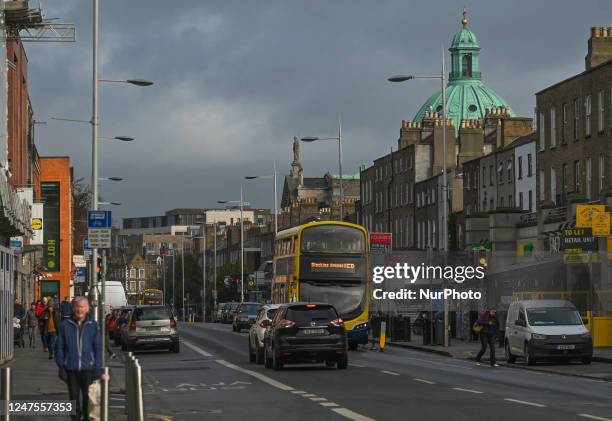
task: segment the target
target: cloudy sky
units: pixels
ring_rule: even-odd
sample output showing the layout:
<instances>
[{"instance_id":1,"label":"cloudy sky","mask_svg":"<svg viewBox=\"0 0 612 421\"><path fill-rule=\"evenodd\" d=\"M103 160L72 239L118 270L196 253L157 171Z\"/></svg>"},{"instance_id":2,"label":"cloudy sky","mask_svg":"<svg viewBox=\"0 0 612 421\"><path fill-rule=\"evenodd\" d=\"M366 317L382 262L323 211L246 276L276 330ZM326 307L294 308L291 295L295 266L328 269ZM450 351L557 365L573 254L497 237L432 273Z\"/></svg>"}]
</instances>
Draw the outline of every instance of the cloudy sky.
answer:
<instances>
[{"instance_id":1,"label":"cloudy sky","mask_svg":"<svg viewBox=\"0 0 612 421\"><path fill-rule=\"evenodd\" d=\"M605 0L578 2L574 0L505 1L315 0L101 0L101 77L109 79L145 78L155 81L154 87L142 88L119 84L100 85L100 136L128 135L137 139L131 143L99 141L100 176L121 176L128 180L122 183L100 182L102 198L124 204L113 208L115 218L156 215L176 207L214 206L218 199L237 200L243 175L269 174L276 159L280 175L289 172L293 135L331 136L336 133L339 113L343 124L343 172L352 173L395 147L401 120L411 118L437 86L434 82L391 84L384 79L396 73L430 74L439 72L442 45L446 50L454 33L459 29L462 7L468 5L469 28L475 32L481 47L481 67L484 82L500 94L520 116L532 116L536 91L583 70L590 26L612 25L612 2ZM77 25L77 43L28 44L30 95L37 120L49 121L46 126L38 126L36 143L42 155L70 155L77 177L91 177L91 146L89 126L49 120L53 116L89 120L91 113L91 0L40 0L47 16ZM329 170L337 172L337 154L333 142L302 144L301 159L306 176L318 176ZM272 183L262 180L245 184L245 199L259 207L272 207Z\"/></svg>"}]
</instances>

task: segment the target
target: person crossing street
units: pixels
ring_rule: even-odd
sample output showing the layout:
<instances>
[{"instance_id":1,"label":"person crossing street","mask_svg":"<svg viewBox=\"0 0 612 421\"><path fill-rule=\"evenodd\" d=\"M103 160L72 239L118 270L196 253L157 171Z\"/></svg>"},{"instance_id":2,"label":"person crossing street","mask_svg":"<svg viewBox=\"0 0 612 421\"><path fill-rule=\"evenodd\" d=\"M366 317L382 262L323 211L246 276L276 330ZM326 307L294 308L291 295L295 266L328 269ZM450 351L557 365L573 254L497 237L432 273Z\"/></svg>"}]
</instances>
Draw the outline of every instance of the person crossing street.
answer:
<instances>
[{"instance_id":1,"label":"person crossing street","mask_svg":"<svg viewBox=\"0 0 612 421\"><path fill-rule=\"evenodd\" d=\"M491 308L482 314L476 322L475 325L480 326L480 332L479 332L481 344L481 348L475 359L479 366L481 358L486 351L488 345L490 352L490 363L491 367L497 367L500 365L496 364L495 355L495 339L497 338L499 331L499 322L496 315L496 308Z\"/></svg>"}]
</instances>

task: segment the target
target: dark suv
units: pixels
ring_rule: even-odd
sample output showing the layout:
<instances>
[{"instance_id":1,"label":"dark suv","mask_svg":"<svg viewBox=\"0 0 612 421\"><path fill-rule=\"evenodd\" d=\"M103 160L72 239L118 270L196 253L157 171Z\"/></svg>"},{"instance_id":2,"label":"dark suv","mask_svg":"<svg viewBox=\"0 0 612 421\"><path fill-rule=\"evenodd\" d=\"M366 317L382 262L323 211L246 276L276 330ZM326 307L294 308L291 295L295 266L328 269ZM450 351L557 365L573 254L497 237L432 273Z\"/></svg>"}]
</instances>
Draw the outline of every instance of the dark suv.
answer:
<instances>
[{"instance_id":1,"label":"dark suv","mask_svg":"<svg viewBox=\"0 0 612 421\"><path fill-rule=\"evenodd\" d=\"M232 324L232 330L240 333L241 329L248 328L254 323L258 312L262 305L258 303L252 302L242 302L238 307L234 316Z\"/></svg>"},{"instance_id":2,"label":"dark suv","mask_svg":"<svg viewBox=\"0 0 612 421\"><path fill-rule=\"evenodd\" d=\"M328 304L308 303L288 303L280 306L264 336L264 360L266 368L282 369L285 363L324 362L329 367L336 365L338 369L346 369L348 364L347 339L343 321L338 315L334 307Z\"/></svg>"}]
</instances>

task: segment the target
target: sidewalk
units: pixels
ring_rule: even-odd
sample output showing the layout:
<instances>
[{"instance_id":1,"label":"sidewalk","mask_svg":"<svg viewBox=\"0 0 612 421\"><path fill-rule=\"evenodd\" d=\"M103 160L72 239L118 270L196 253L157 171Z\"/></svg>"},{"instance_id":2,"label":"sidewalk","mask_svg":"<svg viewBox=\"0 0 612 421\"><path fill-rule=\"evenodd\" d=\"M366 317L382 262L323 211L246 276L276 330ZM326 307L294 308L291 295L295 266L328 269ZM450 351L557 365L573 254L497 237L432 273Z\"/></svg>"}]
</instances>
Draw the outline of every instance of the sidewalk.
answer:
<instances>
[{"instance_id":1,"label":"sidewalk","mask_svg":"<svg viewBox=\"0 0 612 421\"><path fill-rule=\"evenodd\" d=\"M58 376L58 369L54 360L48 359L48 353L43 352L39 342L37 348L15 348L13 359L0 367L10 367L12 379L12 399L19 400L34 400L38 401L51 400L68 400L68 393L66 384L61 381ZM108 360L107 364L110 369L110 376L109 393L119 398L124 394L123 386L124 380L124 374L123 363L117 360ZM127 419L122 406L117 404L119 400L112 400L110 404L116 408L109 408L109 419L121 421ZM44 420L49 417L40 417Z\"/></svg>"},{"instance_id":2,"label":"sidewalk","mask_svg":"<svg viewBox=\"0 0 612 421\"><path fill-rule=\"evenodd\" d=\"M402 347L436 354L456 358L474 359L480 348L480 341L469 342L456 339L451 339L450 347L446 348L439 345L423 345L422 336L412 335L412 340L408 342L388 342L387 345ZM612 363L612 348L595 348L593 357L593 361L597 362ZM503 347L496 346L496 359L504 359L504 351ZM488 350L484 357L488 356Z\"/></svg>"}]
</instances>

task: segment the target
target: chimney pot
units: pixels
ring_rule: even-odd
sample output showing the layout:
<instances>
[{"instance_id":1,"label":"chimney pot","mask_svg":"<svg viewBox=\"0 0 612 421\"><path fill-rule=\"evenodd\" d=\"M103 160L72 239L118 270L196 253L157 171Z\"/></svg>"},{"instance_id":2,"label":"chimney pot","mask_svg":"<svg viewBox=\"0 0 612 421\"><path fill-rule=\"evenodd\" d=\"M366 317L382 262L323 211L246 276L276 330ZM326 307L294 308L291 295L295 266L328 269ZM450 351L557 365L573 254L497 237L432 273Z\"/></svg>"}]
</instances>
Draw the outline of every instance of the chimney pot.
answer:
<instances>
[{"instance_id":1,"label":"chimney pot","mask_svg":"<svg viewBox=\"0 0 612 421\"><path fill-rule=\"evenodd\" d=\"M591 30L591 37L594 38L598 38L599 36L599 28L597 27L592 27Z\"/></svg>"}]
</instances>

